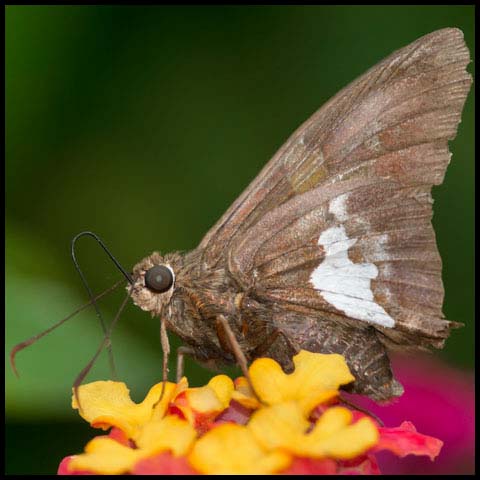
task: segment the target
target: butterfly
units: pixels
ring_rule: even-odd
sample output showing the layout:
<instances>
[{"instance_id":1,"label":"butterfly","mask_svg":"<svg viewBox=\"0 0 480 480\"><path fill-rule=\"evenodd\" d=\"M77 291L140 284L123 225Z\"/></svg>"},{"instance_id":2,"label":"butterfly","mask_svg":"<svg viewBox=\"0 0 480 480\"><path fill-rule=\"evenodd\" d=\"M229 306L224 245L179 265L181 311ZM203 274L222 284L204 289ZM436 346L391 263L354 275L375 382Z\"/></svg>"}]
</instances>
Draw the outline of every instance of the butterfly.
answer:
<instances>
[{"instance_id":1,"label":"butterfly","mask_svg":"<svg viewBox=\"0 0 480 480\"><path fill-rule=\"evenodd\" d=\"M292 357L300 350L343 355L355 379L349 390L383 402L403 394L403 387L394 377L389 358L390 349L413 350L443 347L451 329L461 324L446 320L442 314L443 290L440 258L432 225L432 186L441 184L451 156L447 143L455 136L472 79L466 68L471 59L460 29L448 28L429 33L387 57L338 93L293 133L193 251L162 254L155 252L138 262L129 278L128 294L137 306L159 318L164 359L163 368L165 381L169 348L167 331L173 331L184 342L177 352L177 377L181 375L185 354L214 369L224 364L239 363L248 379L247 364L259 356L274 358L287 373L293 370Z\"/></svg>"},{"instance_id":2,"label":"butterfly","mask_svg":"<svg viewBox=\"0 0 480 480\"><path fill-rule=\"evenodd\" d=\"M356 379L351 390L382 402L402 394L403 388L393 375L388 354L391 349L414 349L441 348L451 329L459 324L446 320L442 314L443 290L440 258L431 221L432 211L431 186L441 184L451 156L447 142L455 137L472 79L466 68L471 59L460 29L448 28L430 33L387 57L333 97L297 129L192 252L161 255L156 252L143 259L133 269L132 299L137 306L164 320L164 329L173 331L184 343L179 352L213 367L242 360L247 363L260 356L274 358L287 372L292 370L292 358L300 349L343 355Z\"/></svg>"}]
</instances>

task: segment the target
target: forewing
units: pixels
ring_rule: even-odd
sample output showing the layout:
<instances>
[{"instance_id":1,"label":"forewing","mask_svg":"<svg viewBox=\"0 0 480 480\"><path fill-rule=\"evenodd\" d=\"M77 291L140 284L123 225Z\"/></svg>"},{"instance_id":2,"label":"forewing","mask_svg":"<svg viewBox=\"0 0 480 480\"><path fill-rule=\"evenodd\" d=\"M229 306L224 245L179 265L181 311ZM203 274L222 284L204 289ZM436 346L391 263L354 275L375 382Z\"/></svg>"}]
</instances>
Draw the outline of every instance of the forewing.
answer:
<instances>
[{"instance_id":1,"label":"forewing","mask_svg":"<svg viewBox=\"0 0 480 480\"><path fill-rule=\"evenodd\" d=\"M383 104L381 93L385 88L401 78L418 83L417 91L412 88L409 93L417 96L417 102L421 102L423 93L429 93L426 103L433 98L435 106L444 99L442 91L446 89L452 103L458 90L455 112L459 116L471 79L464 67L469 61L469 54L463 40L462 31L455 29L443 29L422 37L408 46L392 54L342 90L297 129L245 190L204 237L199 247L204 251L204 259L210 267L222 261L233 242L272 209L296 195L332 180L332 176L346 175L351 166L349 158L344 159L347 149L355 147L353 135L363 133L366 138L365 147L372 156L376 156L376 142L373 123L380 112L389 108L389 104ZM439 138L454 138L457 121L452 121L453 127ZM390 98L390 103L397 101L400 105L408 98L402 98L402 91ZM428 71L433 74L444 75L431 83L428 78L421 79ZM354 126L348 136L342 133L349 128L345 122L349 119ZM332 163L333 149L341 150L344 143L343 151ZM329 158L325 158L325 147L329 139L331 147ZM441 183L444 170L441 166L435 183ZM359 123L351 116L353 112L362 117ZM391 88L384 95L393 94ZM357 135L357 142L361 142L361 135ZM458 83L448 88L450 82ZM380 93L375 98L373 92Z\"/></svg>"},{"instance_id":2,"label":"forewing","mask_svg":"<svg viewBox=\"0 0 480 480\"><path fill-rule=\"evenodd\" d=\"M454 138L471 81L465 67L470 61L461 30L445 29L429 34L391 55L340 92L297 130L207 235L201 244L206 264L214 265L226 259L231 272L244 288L253 288L259 297L278 303L316 310L339 320L374 325L395 342L403 342L413 334L421 336L415 342L440 346L449 329L449 322L442 320L443 288L441 278L441 264L431 223L432 209L431 186L441 184L450 158L447 141Z\"/></svg>"}]
</instances>

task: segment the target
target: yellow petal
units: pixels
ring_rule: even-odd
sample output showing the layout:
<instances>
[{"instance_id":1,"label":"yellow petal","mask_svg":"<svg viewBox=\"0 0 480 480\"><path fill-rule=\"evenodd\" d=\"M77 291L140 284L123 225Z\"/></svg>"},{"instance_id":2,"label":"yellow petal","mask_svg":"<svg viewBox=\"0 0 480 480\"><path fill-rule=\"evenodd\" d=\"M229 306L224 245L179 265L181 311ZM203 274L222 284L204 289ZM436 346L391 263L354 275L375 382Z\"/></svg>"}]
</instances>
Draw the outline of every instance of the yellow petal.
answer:
<instances>
[{"instance_id":1,"label":"yellow petal","mask_svg":"<svg viewBox=\"0 0 480 480\"><path fill-rule=\"evenodd\" d=\"M153 455L167 450L172 452L176 456L184 455L188 452L196 437L196 430L186 421L181 419L176 416L168 416L160 420L155 420L144 426L136 441L137 447L149 455Z\"/></svg>"},{"instance_id":2,"label":"yellow petal","mask_svg":"<svg viewBox=\"0 0 480 480\"><path fill-rule=\"evenodd\" d=\"M286 448L290 450L289 446L302 441L305 433L311 424L305 418L299 404L294 401L290 401L262 408L253 413L247 426L261 446L268 450L272 450L278 448Z\"/></svg>"},{"instance_id":3,"label":"yellow petal","mask_svg":"<svg viewBox=\"0 0 480 480\"><path fill-rule=\"evenodd\" d=\"M304 413L308 414L315 406L336 396L340 385L348 384L354 380L343 357L337 354L325 354L313 353L303 350L292 358L296 369L290 374L285 374L278 363L268 357L255 360L250 367L249 371L255 390L263 401L270 405L291 400L298 401Z\"/></svg>"},{"instance_id":4,"label":"yellow petal","mask_svg":"<svg viewBox=\"0 0 480 480\"><path fill-rule=\"evenodd\" d=\"M232 393L232 399L236 401L245 407L249 409L256 409L260 407L260 404L254 395L246 378L242 376L235 379L235 389Z\"/></svg>"},{"instance_id":5,"label":"yellow petal","mask_svg":"<svg viewBox=\"0 0 480 480\"><path fill-rule=\"evenodd\" d=\"M204 474L263 474L274 473L284 469L291 463L291 457L287 453L279 451L267 452L258 444L250 431L244 426L233 424L223 424L209 431L195 443L192 452L188 458L193 467Z\"/></svg>"},{"instance_id":6,"label":"yellow petal","mask_svg":"<svg viewBox=\"0 0 480 480\"><path fill-rule=\"evenodd\" d=\"M203 387L188 389L185 393L185 397L187 401L187 405L184 407L183 405L179 407L185 413L185 408L190 411L192 410L196 412L202 413L214 411L219 411L223 410L223 405L215 393L215 391L207 385Z\"/></svg>"},{"instance_id":7,"label":"yellow petal","mask_svg":"<svg viewBox=\"0 0 480 480\"><path fill-rule=\"evenodd\" d=\"M97 381L79 387L78 393L81 407L80 415L93 426L105 429L114 426L119 428L130 438L134 438L138 434L139 428L150 420L153 412L153 408L158 401L162 390L162 383L158 383L152 387L143 401L137 405L131 400L127 386L123 382L103 381ZM177 392L177 384L166 382L163 399L157 406L160 414L164 414L165 409L173 394ZM72 400L72 408L79 408L74 394Z\"/></svg>"},{"instance_id":8,"label":"yellow petal","mask_svg":"<svg viewBox=\"0 0 480 480\"><path fill-rule=\"evenodd\" d=\"M132 449L121 444L110 438L104 437L97 437L90 441L85 448L85 453L75 456L69 464L69 468L73 470L85 470L102 474L120 474L128 472L131 468L141 457L138 450Z\"/></svg>"},{"instance_id":9,"label":"yellow petal","mask_svg":"<svg viewBox=\"0 0 480 480\"><path fill-rule=\"evenodd\" d=\"M333 407L328 409L321 415L316 424L310 433L310 436L315 436L318 440L323 440L335 434L343 428L347 426L352 422L353 416L352 412L346 408L342 407Z\"/></svg>"},{"instance_id":10,"label":"yellow petal","mask_svg":"<svg viewBox=\"0 0 480 480\"><path fill-rule=\"evenodd\" d=\"M297 456L319 458L351 459L365 452L378 442L379 434L374 422L365 417L351 426L352 414L348 409L341 407L333 407L324 412L310 433L306 433L310 424L305 420L300 406L295 402L287 402L260 409L255 412L250 420L248 427L259 443L266 449L276 449L281 448Z\"/></svg>"},{"instance_id":11,"label":"yellow petal","mask_svg":"<svg viewBox=\"0 0 480 480\"><path fill-rule=\"evenodd\" d=\"M352 459L364 453L378 442L379 438L379 433L373 421L367 417L363 417L354 424L350 425L352 415L350 411L342 407L335 407L328 410L321 416L312 432L308 436L308 443L305 448L310 451L313 456L318 456L342 459Z\"/></svg>"},{"instance_id":12,"label":"yellow petal","mask_svg":"<svg viewBox=\"0 0 480 480\"><path fill-rule=\"evenodd\" d=\"M210 380L207 385L214 391L217 397L222 404L224 409L228 407L234 390L234 385L232 380L228 376L224 375L217 375Z\"/></svg>"}]
</instances>

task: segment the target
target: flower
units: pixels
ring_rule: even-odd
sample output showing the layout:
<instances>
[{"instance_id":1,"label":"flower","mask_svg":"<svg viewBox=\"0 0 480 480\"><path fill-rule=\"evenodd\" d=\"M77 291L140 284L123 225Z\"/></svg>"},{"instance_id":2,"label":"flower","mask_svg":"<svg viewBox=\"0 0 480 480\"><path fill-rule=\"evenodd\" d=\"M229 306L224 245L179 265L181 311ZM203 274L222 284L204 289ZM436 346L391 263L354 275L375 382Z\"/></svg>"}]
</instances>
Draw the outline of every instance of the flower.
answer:
<instances>
[{"instance_id":1,"label":"flower","mask_svg":"<svg viewBox=\"0 0 480 480\"><path fill-rule=\"evenodd\" d=\"M225 375L218 375L211 379L208 384L202 387L186 389L177 395L172 405L170 406L169 413L175 413L183 418L185 418L200 432L208 430L215 418L223 412L229 405L234 389L234 384L232 380Z\"/></svg>"},{"instance_id":2,"label":"flower","mask_svg":"<svg viewBox=\"0 0 480 480\"><path fill-rule=\"evenodd\" d=\"M377 451L386 450L400 456L410 454L437 457L442 445L441 440L419 434L410 422L404 422L397 428L381 427L373 418L341 405L338 388L354 380L343 357L335 354L327 355L302 351L293 358L295 370L287 375L275 361L265 358L255 360L248 370L252 385L261 401L256 398L244 376L233 380L224 375L216 375L203 387L189 387L185 377L178 384L170 383L154 385L141 403L132 402L126 384L109 381L94 382L80 387L71 404L93 428L111 429L109 434L95 437L85 446L83 453L66 457L59 466L58 474L270 474L275 473L380 474L376 458Z\"/></svg>"},{"instance_id":3,"label":"flower","mask_svg":"<svg viewBox=\"0 0 480 480\"><path fill-rule=\"evenodd\" d=\"M392 357L392 363L396 376L405 388L405 393L392 404L380 406L365 397L348 395L349 400L381 417L386 425L400 425L406 418L414 423L417 428L443 440L444 445L438 458L433 462L424 456L412 456L401 458L388 452L382 452L376 455L381 469L385 474L472 474L475 470L474 462L475 456L475 384L473 374L455 368L430 355L401 356L397 355Z\"/></svg>"}]
</instances>

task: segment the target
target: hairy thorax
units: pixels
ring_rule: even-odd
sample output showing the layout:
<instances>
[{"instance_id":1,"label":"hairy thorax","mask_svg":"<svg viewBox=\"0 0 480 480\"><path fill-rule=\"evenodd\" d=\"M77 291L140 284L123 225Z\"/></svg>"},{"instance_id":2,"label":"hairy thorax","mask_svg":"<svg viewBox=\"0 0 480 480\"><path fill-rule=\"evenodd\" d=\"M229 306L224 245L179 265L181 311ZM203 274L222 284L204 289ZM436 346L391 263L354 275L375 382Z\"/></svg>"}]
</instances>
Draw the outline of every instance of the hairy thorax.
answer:
<instances>
[{"instance_id":1,"label":"hairy thorax","mask_svg":"<svg viewBox=\"0 0 480 480\"><path fill-rule=\"evenodd\" d=\"M163 256L156 252L141 260L133 269L134 284L131 295L133 302L142 309L151 313L152 317L165 318L168 329L180 337L186 346L190 348L192 357L213 368L236 361L225 333L217 321L219 315L223 315L227 320L234 334L247 358L251 357L256 348L263 344L270 333L271 326L261 320L259 313L260 305L248 297L247 293L242 290L224 268L212 269L204 269L196 250L185 254L177 252L167 254ZM165 293L157 293L150 290L145 286L145 273L155 265L165 265L173 271L174 279L172 287Z\"/></svg>"}]
</instances>

